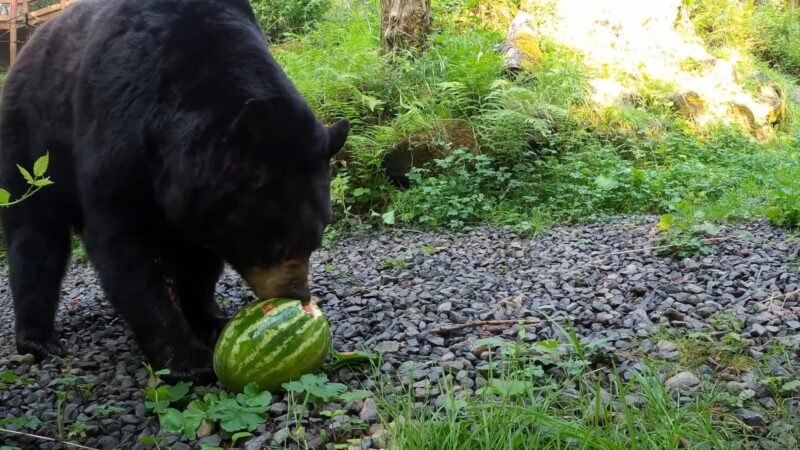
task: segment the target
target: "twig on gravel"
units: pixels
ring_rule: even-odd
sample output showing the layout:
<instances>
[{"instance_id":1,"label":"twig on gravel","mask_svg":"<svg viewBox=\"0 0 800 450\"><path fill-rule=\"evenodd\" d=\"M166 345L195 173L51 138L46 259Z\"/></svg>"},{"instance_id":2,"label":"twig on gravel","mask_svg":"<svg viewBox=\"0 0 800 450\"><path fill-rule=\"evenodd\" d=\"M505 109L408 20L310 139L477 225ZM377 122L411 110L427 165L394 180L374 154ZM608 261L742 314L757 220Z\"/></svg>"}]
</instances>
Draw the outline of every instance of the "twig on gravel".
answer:
<instances>
[{"instance_id":1,"label":"twig on gravel","mask_svg":"<svg viewBox=\"0 0 800 450\"><path fill-rule=\"evenodd\" d=\"M776 294L774 293L770 295L767 310L771 312L772 311L773 303L776 300L784 299L779 309L784 310L786 301L790 296L800 294L800 289L789 292Z\"/></svg>"},{"instance_id":2,"label":"twig on gravel","mask_svg":"<svg viewBox=\"0 0 800 450\"><path fill-rule=\"evenodd\" d=\"M100 450L95 448L85 446L78 444L47 437L24 432L14 431L2 428L0 428L0 433L6 433L14 435L18 435L27 437L37 439L53 442L57 442L69 446L79 448L87 450Z\"/></svg>"},{"instance_id":3,"label":"twig on gravel","mask_svg":"<svg viewBox=\"0 0 800 450\"><path fill-rule=\"evenodd\" d=\"M788 297L793 295L800 294L800 289L799 289L785 293L781 293L776 295L773 295L773 299L779 299Z\"/></svg>"},{"instance_id":4,"label":"twig on gravel","mask_svg":"<svg viewBox=\"0 0 800 450\"><path fill-rule=\"evenodd\" d=\"M614 256L649 251L660 250L675 247L675 244L669 244L665 245L648 247L644 247L636 249L612 252L590 262L592 263L596 263L601 261L609 257ZM714 237L706 239L706 243L717 243L739 238L741 236L727 236L718 238Z\"/></svg>"},{"instance_id":5,"label":"twig on gravel","mask_svg":"<svg viewBox=\"0 0 800 450\"><path fill-rule=\"evenodd\" d=\"M522 324L523 325L538 325L544 322L542 319L522 319L520 320L484 320L474 321L464 324L446 327L431 329L430 334L446 334L468 328L471 328L483 326L498 326Z\"/></svg>"}]
</instances>

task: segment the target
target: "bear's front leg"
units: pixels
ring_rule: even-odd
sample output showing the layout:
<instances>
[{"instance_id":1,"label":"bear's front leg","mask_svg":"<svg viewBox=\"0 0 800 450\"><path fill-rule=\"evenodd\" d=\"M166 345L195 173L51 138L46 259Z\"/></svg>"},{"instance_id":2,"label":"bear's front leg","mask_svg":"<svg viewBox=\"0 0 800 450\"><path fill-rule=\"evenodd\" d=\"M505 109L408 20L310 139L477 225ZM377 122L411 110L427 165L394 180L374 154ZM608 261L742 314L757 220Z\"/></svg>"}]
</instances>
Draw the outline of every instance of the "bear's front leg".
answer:
<instances>
[{"instance_id":1,"label":"bear's front leg","mask_svg":"<svg viewBox=\"0 0 800 450\"><path fill-rule=\"evenodd\" d=\"M222 258L208 250L188 244L183 244L174 249L171 257L173 268L176 291L184 316L196 336L205 344L213 348L219 335L229 319L221 310L215 299L215 287L224 267L224 263Z\"/></svg>"},{"instance_id":2,"label":"bear's front leg","mask_svg":"<svg viewBox=\"0 0 800 450\"><path fill-rule=\"evenodd\" d=\"M164 379L171 381L185 380L203 383L213 381L215 377L212 367L212 351L195 336L177 304L170 301L163 282L163 276L156 262L157 246L140 219L123 214L114 216L114 211L95 211L87 215L85 234L87 250L98 272L102 286L114 308L132 328L136 340L148 360L155 369L168 368L172 373Z\"/></svg>"}]
</instances>

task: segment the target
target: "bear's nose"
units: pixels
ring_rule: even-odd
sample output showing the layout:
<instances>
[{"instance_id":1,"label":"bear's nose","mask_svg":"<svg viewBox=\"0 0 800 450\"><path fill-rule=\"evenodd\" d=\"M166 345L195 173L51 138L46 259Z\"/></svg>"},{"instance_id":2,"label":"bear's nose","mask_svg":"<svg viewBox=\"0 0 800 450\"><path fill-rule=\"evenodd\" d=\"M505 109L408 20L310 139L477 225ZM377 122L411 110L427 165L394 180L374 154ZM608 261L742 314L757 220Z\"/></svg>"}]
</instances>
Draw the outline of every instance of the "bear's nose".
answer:
<instances>
[{"instance_id":1,"label":"bear's nose","mask_svg":"<svg viewBox=\"0 0 800 450\"><path fill-rule=\"evenodd\" d=\"M301 260L288 260L265 268L257 267L244 271L243 276L258 298L267 299L280 297L301 300L305 305L310 299L310 292L308 278L308 262Z\"/></svg>"}]
</instances>

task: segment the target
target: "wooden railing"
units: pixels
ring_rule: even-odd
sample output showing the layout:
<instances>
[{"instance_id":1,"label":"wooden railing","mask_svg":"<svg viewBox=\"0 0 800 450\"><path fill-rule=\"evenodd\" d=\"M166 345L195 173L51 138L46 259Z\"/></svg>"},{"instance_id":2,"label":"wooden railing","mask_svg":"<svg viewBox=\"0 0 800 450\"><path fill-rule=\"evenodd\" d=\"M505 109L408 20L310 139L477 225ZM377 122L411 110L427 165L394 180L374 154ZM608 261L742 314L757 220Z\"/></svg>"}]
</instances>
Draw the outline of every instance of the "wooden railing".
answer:
<instances>
[{"instance_id":1,"label":"wooden railing","mask_svg":"<svg viewBox=\"0 0 800 450\"><path fill-rule=\"evenodd\" d=\"M7 30L9 38L9 66L14 65L18 51L18 29L21 27L28 27L37 25L57 14L64 9L73 4L77 0L0 0L0 30Z\"/></svg>"}]
</instances>

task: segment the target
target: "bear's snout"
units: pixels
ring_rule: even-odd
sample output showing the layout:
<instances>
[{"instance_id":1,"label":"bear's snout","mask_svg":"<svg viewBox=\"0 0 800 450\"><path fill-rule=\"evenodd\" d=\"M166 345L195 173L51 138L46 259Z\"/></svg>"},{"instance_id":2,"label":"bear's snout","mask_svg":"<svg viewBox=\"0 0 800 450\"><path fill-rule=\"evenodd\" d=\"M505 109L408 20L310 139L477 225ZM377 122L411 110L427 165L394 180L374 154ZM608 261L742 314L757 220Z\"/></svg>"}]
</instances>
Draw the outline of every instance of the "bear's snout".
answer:
<instances>
[{"instance_id":1,"label":"bear's snout","mask_svg":"<svg viewBox=\"0 0 800 450\"><path fill-rule=\"evenodd\" d=\"M243 277L259 299L284 298L296 299L306 303L310 300L310 292L308 278L308 260L286 260L269 267L254 267L244 271Z\"/></svg>"}]
</instances>

